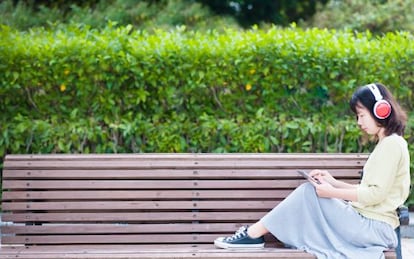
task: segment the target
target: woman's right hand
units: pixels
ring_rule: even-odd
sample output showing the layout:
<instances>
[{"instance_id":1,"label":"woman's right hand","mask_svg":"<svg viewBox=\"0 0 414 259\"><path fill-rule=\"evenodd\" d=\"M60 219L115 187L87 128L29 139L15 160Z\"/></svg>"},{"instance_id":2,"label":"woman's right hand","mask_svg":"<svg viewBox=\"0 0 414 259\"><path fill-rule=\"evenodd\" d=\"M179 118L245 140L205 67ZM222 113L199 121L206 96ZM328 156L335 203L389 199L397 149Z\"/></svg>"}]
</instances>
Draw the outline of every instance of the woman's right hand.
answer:
<instances>
[{"instance_id":1,"label":"woman's right hand","mask_svg":"<svg viewBox=\"0 0 414 259\"><path fill-rule=\"evenodd\" d=\"M320 181L324 181L328 183L333 186L336 186L337 182L337 181L328 171L324 170L314 169L316 170L313 170L308 174L312 177Z\"/></svg>"}]
</instances>

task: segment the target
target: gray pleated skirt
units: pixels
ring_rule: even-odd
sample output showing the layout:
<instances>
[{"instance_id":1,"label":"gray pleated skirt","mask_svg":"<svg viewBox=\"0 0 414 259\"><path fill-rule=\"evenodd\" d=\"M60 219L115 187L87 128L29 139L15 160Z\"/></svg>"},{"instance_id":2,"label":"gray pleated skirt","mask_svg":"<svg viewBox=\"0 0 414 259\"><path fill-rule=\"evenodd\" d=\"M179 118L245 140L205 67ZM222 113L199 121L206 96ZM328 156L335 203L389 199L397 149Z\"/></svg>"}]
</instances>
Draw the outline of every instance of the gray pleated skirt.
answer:
<instances>
[{"instance_id":1,"label":"gray pleated skirt","mask_svg":"<svg viewBox=\"0 0 414 259\"><path fill-rule=\"evenodd\" d=\"M392 226L387 223L367 218L361 215L349 204L343 200L333 199L319 198L316 193L314 186L309 183L305 183L292 192L287 198L260 220L265 227L280 241L289 246L305 251L314 255L319 259L324 258L356 258L373 259L384 258L383 251L397 246L397 236Z\"/></svg>"}]
</instances>

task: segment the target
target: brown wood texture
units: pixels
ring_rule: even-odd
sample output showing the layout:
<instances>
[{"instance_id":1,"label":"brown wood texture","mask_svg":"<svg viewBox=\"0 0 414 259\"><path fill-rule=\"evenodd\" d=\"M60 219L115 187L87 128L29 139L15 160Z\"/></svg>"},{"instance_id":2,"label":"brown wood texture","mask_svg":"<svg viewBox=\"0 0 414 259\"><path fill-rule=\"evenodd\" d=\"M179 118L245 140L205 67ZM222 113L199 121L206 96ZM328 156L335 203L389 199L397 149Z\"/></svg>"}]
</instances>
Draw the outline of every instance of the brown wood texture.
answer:
<instances>
[{"instance_id":1,"label":"brown wood texture","mask_svg":"<svg viewBox=\"0 0 414 259\"><path fill-rule=\"evenodd\" d=\"M2 222L2 243L1 258L46 258L108 258L148 258L315 258L310 255L296 250L281 248L270 248L251 253L230 252L214 249L212 242L218 236L231 234L242 225L253 223L275 206L299 185L306 181L295 171L299 169L308 170L315 168L329 169L335 177L354 183L359 181L361 170L367 158L367 154L122 154L54 155L7 155L4 161L2 189ZM271 236L266 237L272 245L277 243Z\"/></svg>"},{"instance_id":2,"label":"brown wood texture","mask_svg":"<svg viewBox=\"0 0 414 259\"><path fill-rule=\"evenodd\" d=\"M175 244L173 245L164 245L161 247L157 245L107 245L103 246L95 245L77 245L51 246L13 247L3 247L0 251L1 258L8 259L14 258L29 259L57 259L61 258L70 259L100 259L104 258L129 259L133 259L137 258L142 259L165 258L192 258L205 259L224 258L228 259L247 258L285 259L304 258L312 259L317 258L310 254L297 250L278 247L268 247L258 250L236 250L225 250L215 249L210 245L185 245ZM391 252L385 252L385 259L396 259L395 253Z\"/></svg>"},{"instance_id":3,"label":"brown wood texture","mask_svg":"<svg viewBox=\"0 0 414 259\"><path fill-rule=\"evenodd\" d=\"M314 256L297 250L282 248L267 248L260 250L223 250L215 249L210 246L196 245L197 246L187 245L164 245L163 247L155 246L132 246L128 247L111 245L113 246L97 247L88 246L86 247L73 246L57 247L51 246L35 247L27 249L16 249L12 250L7 248L0 251L1 258L16 258L16 253L21 259L37 259L41 258L48 259L52 258L57 259L61 258L84 259L88 258L93 259L111 258L122 259L131 259L138 258L142 259L165 258L194 258L203 259L224 258L229 259L244 258L248 259L255 258L264 258L268 259L273 258L287 259L300 258L315 258Z\"/></svg>"}]
</instances>

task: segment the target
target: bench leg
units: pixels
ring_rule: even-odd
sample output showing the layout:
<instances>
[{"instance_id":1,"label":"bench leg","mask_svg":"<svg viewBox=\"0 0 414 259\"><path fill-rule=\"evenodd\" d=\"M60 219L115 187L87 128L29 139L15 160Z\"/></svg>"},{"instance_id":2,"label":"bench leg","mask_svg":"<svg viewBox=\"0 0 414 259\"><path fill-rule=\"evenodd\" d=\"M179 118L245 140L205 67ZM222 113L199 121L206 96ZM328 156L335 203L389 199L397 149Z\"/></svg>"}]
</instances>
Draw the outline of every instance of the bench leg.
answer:
<instances>
[{"instance_id":1,"label":"bench leg","mask_svg":"<svg viewBox=\"0 0 414 259\"><path fill-rule=\"evenodd\" d=\"M397 235L398 240L398 244L396 248L395 247L396 254L396 258L398 259L402 259L402 255L401 242L401 238L400 227L397 227L395 230L395 231Z\"/></svg>"}]
</instances>

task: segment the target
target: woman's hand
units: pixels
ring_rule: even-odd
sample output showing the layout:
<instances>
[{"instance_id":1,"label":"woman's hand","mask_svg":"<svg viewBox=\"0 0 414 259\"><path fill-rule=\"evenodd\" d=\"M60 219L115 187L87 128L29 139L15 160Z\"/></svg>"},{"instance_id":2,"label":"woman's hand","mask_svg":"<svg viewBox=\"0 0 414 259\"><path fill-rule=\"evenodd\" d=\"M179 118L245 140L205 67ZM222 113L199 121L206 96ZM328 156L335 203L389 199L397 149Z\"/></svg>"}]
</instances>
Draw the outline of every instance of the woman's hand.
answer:
<instances>
[{"instance_id":1,"label":"woman's hand","mask_svg":"<svg viewBox=\"0 0 414 259\"><path fill-rule=\"evenodd\" d=\"M318 183L311 181L310 182L314 185L317 195L322 198L334 198L335 196L335 192L336 188L322 178L318 179L320 183Z\"/></svg>"},{"instance_id":2,"label":"woman's hand","mask_svg":"<svg viewBox=\"0 0 414 259\"><path fill-rule=\"evenodd\" d=\"M309 174L310 176L315 178L315 179L319 180L320 184L310 181L314 185L317 195L322 198L337 198L349 201L358 201L357 185L354 185L339 181L332 176L328 171L322 170L312 170Z\"/></svg>"},{"instance_id":3,"label":"woman's hand","mask_svg":"<svg viewBox=\"0 0 414 259\"><path fill-rule=\"evenodd\" d=\"M336 186L337 181L328 171L324 170L313 170L308 174L312 177L318 180L322 183L323 182L329 183L332 186Z\"/></svg>"},{"instance_id":4,"label":"woman's hand","mask_svg":"<svg viewBox=\"0 0 414 259\"><path fill-rule=\"evenodd\" d=\"M336 180L328 171L324 170L313 170L308 174L312 177L318 180L321 183L312 183L315 187L317 195L322 198L332 198L334 197Z\"/></svg>"}]
</instances>

